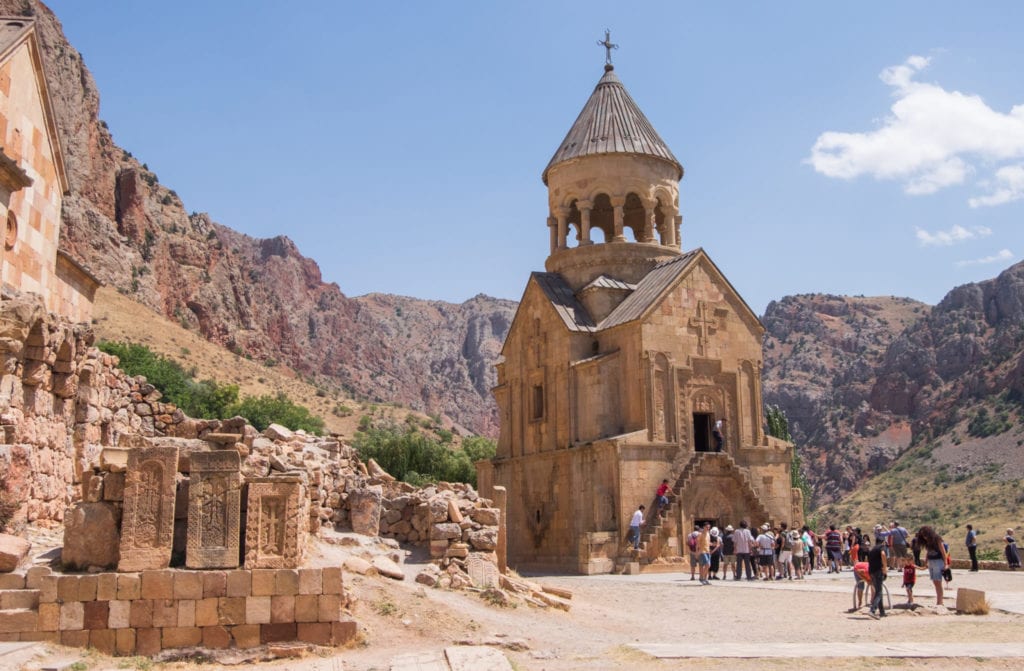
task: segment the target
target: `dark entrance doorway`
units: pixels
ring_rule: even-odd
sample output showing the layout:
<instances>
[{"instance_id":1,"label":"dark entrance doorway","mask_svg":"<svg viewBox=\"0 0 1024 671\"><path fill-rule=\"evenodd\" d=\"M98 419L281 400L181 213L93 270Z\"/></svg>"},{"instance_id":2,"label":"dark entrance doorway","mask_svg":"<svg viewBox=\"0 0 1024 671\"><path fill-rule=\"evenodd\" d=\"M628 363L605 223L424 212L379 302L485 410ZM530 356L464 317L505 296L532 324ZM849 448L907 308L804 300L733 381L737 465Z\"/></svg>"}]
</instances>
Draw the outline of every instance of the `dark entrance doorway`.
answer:
<instances>
[{"instance_id":1,"label":"dark entrance doorway","mask_svg":"<svg viewBox=\"0 0 1024 671\"><path fill-rule=\"evenodd\" d=\"M696 452L709 452L714 451L712 432L712 415L709 413L693 413L693 428L694 448Z\"/></svg>"}]
</instances>

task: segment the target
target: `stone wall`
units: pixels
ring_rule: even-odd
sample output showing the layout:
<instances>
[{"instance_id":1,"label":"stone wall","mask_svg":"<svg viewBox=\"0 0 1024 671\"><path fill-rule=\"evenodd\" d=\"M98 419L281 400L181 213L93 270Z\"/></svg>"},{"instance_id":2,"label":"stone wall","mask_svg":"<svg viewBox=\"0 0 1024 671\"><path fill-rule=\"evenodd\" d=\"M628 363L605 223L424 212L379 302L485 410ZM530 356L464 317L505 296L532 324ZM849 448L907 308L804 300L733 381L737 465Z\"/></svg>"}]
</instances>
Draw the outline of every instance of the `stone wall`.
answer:
<instances>
[{"instance_id":1,"label":"stone wall","mask_svg":"<svg viewBox=\"0 0 1024 671\"><path fill-rule=\"evenodd\" d=\"M48 568L35 567L24 573L0 574L0 641L48 641L74 647L92 647L106 654L150 656L166 648L250 648L269 643L295 641L325 646L339 646L355 638L358 626L345 612L348 602L340 568L272 569L214 571L158 570L135 573L114 573L53 575Z\"/></svg>"}]
</instances>

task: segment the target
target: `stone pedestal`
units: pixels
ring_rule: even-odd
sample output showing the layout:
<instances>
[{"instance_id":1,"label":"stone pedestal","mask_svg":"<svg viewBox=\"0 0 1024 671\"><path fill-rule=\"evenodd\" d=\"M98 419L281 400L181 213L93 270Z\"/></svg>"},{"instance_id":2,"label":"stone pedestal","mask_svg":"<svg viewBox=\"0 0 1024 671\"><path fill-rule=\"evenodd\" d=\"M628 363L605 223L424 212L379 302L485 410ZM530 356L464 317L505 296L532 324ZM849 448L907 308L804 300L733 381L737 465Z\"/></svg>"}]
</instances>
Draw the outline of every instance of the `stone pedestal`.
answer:
<instances>
[{"instance_id":1,"label":"stone pedestal","mask_svg":"<svg viewBox=\"0 0 1024 671\"><path fill-rule=\"evenodd\" d=\"M303 557L308 527L308 503L300 476L283 476L253 479L248 486L245 568L295 568L300 565Z\"/></svg>"},{"instance_id":2,"label":"stone pedestal","mask_svg":"<svg viewBox=\"0 0 1024 671\"><path fill-rule=\"evenodd\" d=\"M119 571L136 571L165 568L169 566L173 541L174 521L175 483L178 461L178 449L174 447L147 447L131 449L128 455L121 534Z\"/></svg>"},{"instance_id":3,"label":"stone pedestal","mask_svg":"<svg viewBox=\"0 0 1024 671\"><path fill-rule=\"evenodd\" d=\"M239 453L233 450L220 450L209 452L196 452L191 455L186 563L189 568L233 568L239 565L241 481Z\"/></svg>"}]
</instances>

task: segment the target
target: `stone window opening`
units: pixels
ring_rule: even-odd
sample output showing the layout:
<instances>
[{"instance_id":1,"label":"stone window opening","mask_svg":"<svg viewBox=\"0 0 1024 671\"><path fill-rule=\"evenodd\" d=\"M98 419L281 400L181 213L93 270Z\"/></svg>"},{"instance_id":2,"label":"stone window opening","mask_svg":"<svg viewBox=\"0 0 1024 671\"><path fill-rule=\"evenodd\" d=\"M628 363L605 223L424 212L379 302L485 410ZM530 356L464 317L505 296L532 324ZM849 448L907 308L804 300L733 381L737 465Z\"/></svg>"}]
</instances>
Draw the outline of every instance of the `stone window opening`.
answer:
<instances>
[{"instance_id":1,"label":"stone window opening","mask_svg":"<svg viewBox=\"0 0 1024 671\"><path fill-rule=\"evenodd\" d=\"M568 230L574 231L576 243L570 246L568 238L565 242L565 248L578 247L582 238L582 216L578 206L578 201L574 199L570 205L569 212L567 219L567 224Z\"/></svg>"},{"instance_id":2,"label":"stone window opening","mask_svg":"<svg viewBox=\"0 0 1024 671\"><path fill-rule=\"evenodd\" d=\"M693 415L693 446L695 452L714 452L714 440L712 435L713 417L712 413L705 413L695 412Z\"/></svg>"},{"instance_id":3,"label":"stone window opening","mask_svg":"<svg viewBox=\"0 0 1024 671\"><path fill-rule=\"evenodd\" d=\"M534 384L531 390L531 421L538 421L544 419L544 411L545 401L543 384Z\"/></svg>"},{"instance_id":4,"label":"stone window opening","mask_svg":"<svg viewBox=\"0 0 1024 671\"><path fill-rule=\"evenodd\" d=\"M607 242L613 239L614 235L614 209L607 194L601 193L594 196L590 217L590 226L591 240L597 242L594 237L594 232L600 230L603 234L603 242Z\"/></svg>"}]
</instances>

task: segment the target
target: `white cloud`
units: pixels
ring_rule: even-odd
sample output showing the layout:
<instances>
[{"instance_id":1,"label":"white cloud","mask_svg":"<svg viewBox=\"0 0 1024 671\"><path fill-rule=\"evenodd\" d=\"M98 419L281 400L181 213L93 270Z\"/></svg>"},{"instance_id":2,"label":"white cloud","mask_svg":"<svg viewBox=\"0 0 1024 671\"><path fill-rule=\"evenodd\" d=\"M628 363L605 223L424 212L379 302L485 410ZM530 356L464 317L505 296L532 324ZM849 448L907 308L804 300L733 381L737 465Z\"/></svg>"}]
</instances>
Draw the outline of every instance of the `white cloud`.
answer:
<instances>
[{"instance_id":1,"label":"white cloud","mask_svg":"<svg viewBox=\"0 0 1024 671\"><path fill-rule=\"evenodd\" d=\"M1007 249L1003 249L996 253L996 254L976 259L959 261L954 264L958 267L962 267L976 265L982 265L1000 262L1005 262L1014 258L1013 253Z\"/></svg>"},{"instance_id":2,"label":"white cloud","mask_svg":"<svg viewBox=\"0 0 1024 671\"><path fill-rule=\"evenodd\" d=\"M986 226L974 226L969 229L959 225L954 225L949 231L937 231L932 233L920 228L916 228L916 236L921 246L949 246L975 238L991 236L992 231Z\"/></svg>"},{"instance_id":3,"label":"white cloud","mask_svg":"<svg viewBox=\"0 0 1024 671\"><path fill-rule=\"evenodd\" d=\"M950 186L964 183L975 170L970 159L984 166L1024 157L1024 105L1016 105L1007 114L994 110L977 95L947 90L936 84L917 81L914 77L930 64L929 58L912 55L905 63L887 68L880 73L881 80L893 89L894 103L876 130L861 132L826 131L818 136L807 161L818 172L830 177L848 179L864 175L903 182L905 193L913 195L931 194ZM995 174L1001 186L990 195L971 199L972 206L994 205L1024 197L1024 166L1006 166ZM1000 174L1008 168L1019 169L1019 173Z\"/></svg>"},{"instance_id":4,"label":"white cloud","mask_svg":"<svg viewBox=\"0 0 1024 671\"><path fill-rule=\"evenodd\" d=\"M995 178L998 185L989 195L969 199L969 205L973 208L998 205L1024 198L1024 165L1018 164L1001 168L995 173Z\"/></svg>"}]
</instances>

